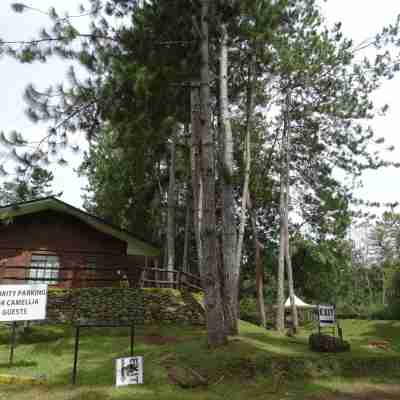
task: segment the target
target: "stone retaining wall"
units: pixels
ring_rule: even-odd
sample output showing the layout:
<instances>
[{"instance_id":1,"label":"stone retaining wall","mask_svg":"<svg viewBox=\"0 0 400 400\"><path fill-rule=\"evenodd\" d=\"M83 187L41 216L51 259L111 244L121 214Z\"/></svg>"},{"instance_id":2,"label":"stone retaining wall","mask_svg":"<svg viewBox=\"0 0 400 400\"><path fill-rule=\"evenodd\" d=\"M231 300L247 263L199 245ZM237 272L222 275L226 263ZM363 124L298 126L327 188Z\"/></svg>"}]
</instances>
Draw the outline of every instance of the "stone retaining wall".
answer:
<instances>
[{"instance_id":1,"label":"stone retaining wall","mask_svg":"<svg viewBox=\"0 0 400 400\"><path fill-rule=\"evenodd\" d=\"M83 322L102 322L125 323L133 320L137 323L154 323L158 322L171 323L183 323L199 325L205 325L204 311L197 297L189 292L170 289L109 288L55 289L50 288L48 293L47 318L49 322L63 322L68 323Z\"/></svg>"},{"instance_id":2,"label":"stone retaining wall","mask_svg":"<svg viewBox=\"0 0 400 400\"><path fill-rule=\"evenodd\" d=\"M187 323L195 325L205 325L205 312L196 298L192 293L186 290L181 291L173 289L143 289L144 319L145 323L152 323L160 321L171 323Z\"/></svg>"}]
</instances>

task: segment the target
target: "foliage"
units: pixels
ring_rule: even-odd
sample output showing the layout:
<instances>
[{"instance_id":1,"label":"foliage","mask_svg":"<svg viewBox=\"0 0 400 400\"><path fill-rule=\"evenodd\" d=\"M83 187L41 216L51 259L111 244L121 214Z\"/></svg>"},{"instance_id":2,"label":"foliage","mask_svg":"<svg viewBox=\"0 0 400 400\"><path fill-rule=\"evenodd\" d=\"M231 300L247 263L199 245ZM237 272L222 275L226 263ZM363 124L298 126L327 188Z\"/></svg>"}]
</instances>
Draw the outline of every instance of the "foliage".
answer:
<instances>
[{"instance_id":1,"label":"foliage","mask_svg":"<svg viewBox=\"0 0 400 400\"><path fill-rule=\"evenodd\" d=\"M400 263L400 214L393 211L385 211L379 220L375 223L371 230L369 239L370 243L370 253L369 255L376 264L383 264L387 267L391 265L395 265Z\"/></svg>"},{"instance_id":2,"label":"foliage","mask_svg":"<svg viewBox=\"0 0 400 400\"><path fill-rule=\"evenodd\" d=\"M220 24L226 24L230 38L229 95L234 132L235 173L232 179L236 210L240 209L241 185L246 168L242 157L245 132L249 130L248 97L250 59L255 59L255 106L251 121L253 159L250 188L259 239L264 245L264 271L275 276L279 188L277 182L281 163L279 145L284 116L289 118L292 137L292 154L289 169L293 200L290 208L299 210L302 223L291 223L291 236L294 243L293 259L297 292L307 299L334 302L344 299L358 305L377 300L369 274L350 265L349 247L345 237L351 218L352 189L334 178L334 169L340 169L354 181L366 170L399 164L386 161L377 153L370 154L367 145L371 142L381 145L383 141L376 137L368 122L385 109L372 104L371 96L384 79L390 79L399 67L388 48L398 44L398 20L362 47L375 50L375 59L357 57L361 50L342 34L340 23L328 30L315 0L297 1L292 0L222 1L210 2L210 12L206 19L210 26L209 44L211 76L215 75L218 68L217 54L221 39ZM72 16L59 14L54 8L47 13L53 24L51 30L42 30L38 39L25 42L0 42L1 51L23 62L46 61L53 56L76 62L90 74L84 81L78 79L73 69L68 74L70 86L59 85L42 91L30 84L25 95L31 120L49 123L49 131L39 147L18 157L26 169L35 167L53 154L59 155L73 134L83 132L91 145L79 172L90 179L85 205L88 210L161 245L167 241L165 232L169 154L167 150L172 133L179 130L177 141L177 243L184 234L185 207L189 204L190 160L188 137L190 118L189 91L198 83L201 66L199 49L203 35L199 34L200 2L171 0L138 1L90 0L87 8L82 7L81 14L92 21L86 33L76 28ZM218 79L212 79L210 85L209 113L202 115L202 122L211 121L212 139L203 150L217 153L221 147L218 87ZM251 234L247 231L247 249L244 254L244 286L251 279L254 256ZM21 134L15 133L2 139L12 147L27 145ZM217 226L206 226L205 233L222 231L219 207L209 211L217 220ZM28 5L14 4L14 11L23 13L36 11ZM211 176L203 175L219 188L221 170ZM284 101L289 94L292 102L285 112ZM241 293L252 292L250 284ZM216 204L222 199L218 188Z\"/></svg>"},{"instance_id":3,"label":"foliage","mask_svg":"<svg viewBox=\"0 0 400 400\"><path fill-rule=\"evenodd\" d=\"M27 178L18 176L13 181L5 181L0 189L0 206L13 203L23 202L53 195L51 187L52 182L54 178L53 173L45 169L38 166L35 166Z\"/></svg>"},{"instance_id":4,"label":"foliage","mask_svg":"<svg viewBox=\"0 0 400 400\"><path fill-rule=\"evenodd\" d=\"M398 299L397 299L385 306L381 306L376 310L370 314L370 318L374 320L392 320L399 321L400 319L400 300Z\"/></svg>"},{"instance_id":5,"label":"foliage","mask_svg":"<svg viewBox=\"0 0 400 400\"><path fill-rule=\"evenodd\" d=\"M103 135L93 142L79 170L81 174L87 175L90 188L85 196L84 206L89 212L98 215L115 224L123 227L149 240L159 240L158 234L161 202L156 171L143 168L143 157L137 157L136 149L128 148L124 151L119 147L114 145L116 135L107 130Z\"/></svg>"},{"instance_id":6,"label":"foliage","mask_svg":"<svg viewBox=\"0 0 400 400\"><path fill-rule=\"evenodd\" d=\"M348 276L351 275L351 266L349 260L350 249L347 242L336 240L322 241L318 243L308 240L303 240L301 237L297 240L293 239L293 266L295 277L295 281L299 288L298 293L306 299L314 303L331 303L336 304L341 298L345 297L349 289L346 287L348 283Z\"/></svg>"},{"instance_id":7,"label":"foliage","mask_svg":"<svg viewBox=\"0 0 400 400\"><path fill-rule=\"evenodd\" d=\"M259 323L259 316L257 310L257 306L255 298L251 297L247 296L249 297L243 298L240 302L240 318L245 321L258 325Z\"/></svg>"}]
</instances>

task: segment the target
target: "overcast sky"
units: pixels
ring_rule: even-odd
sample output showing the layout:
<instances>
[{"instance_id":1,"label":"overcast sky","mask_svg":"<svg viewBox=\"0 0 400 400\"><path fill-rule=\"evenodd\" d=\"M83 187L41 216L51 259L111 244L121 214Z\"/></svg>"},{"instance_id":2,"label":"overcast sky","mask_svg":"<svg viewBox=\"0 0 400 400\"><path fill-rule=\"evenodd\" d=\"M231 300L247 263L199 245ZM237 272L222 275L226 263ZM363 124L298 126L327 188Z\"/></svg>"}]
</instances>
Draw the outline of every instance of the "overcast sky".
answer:
<instances>
[{"instance_id":1,"label":"overcast sky","mask_svg":"<svg viewBox=\"0 0 400 400\"><path fill-rule=\"evenodd\" d=\"M3 56L0 60L0 130L7 132L18 130L32 138L41 138L46 131L46 126L32 124L24 114L25 105L22 97L25 86L32 82L41 89L64 79L67 66L64 61L54 60L46 64L23 65ZM382 0L378 2L370 0L329 0L323 3L323 10L330 25L341 20L346 36L353 38L356 43L379 32L383 25L393 22L400 11L400 0ZM378 136L385 137L387 144L393 144L397 148L389 156L390 160L400 161L400 136L398 132L400 124L400 103L397 98L400 92L400 76L384 84L375 97L377 104L389 104L390 112L372 123ZM7 40L24 40L34 37L40 28L48 23L47 17L32 13L16 14L10 8L13 0L0 0L0 38ZM366 200L384 202L400 201L400 186L399 182L400 171L390 168L383 170L368 172L363 176L363 188L359 189L357 194ZM79 165L82 154L76 156L66 155L70 166L54 168L55 176L54 188L56 192L63 191L62 199L78 207L82 204L81 189L85 184L85 180L77 177L73 170ZM54 5L59 10L64 10L67 4L71 12L76 12L80 0L31 0L26 4L45 10ZM5 159L0 148L0 162L4 163ZM8 169L13 167L8 163Z\"/></svg>"},{"instance_id":2,"label":"overcast sky","mask_svg":"<svg viewBox=\"0 0 400 400\"><path fill-rule=\"evenodd\" d=\"M39 140L47 131L47 126L32 123L25 114L26 107L23 97L25 87L30 83L34 83L38 88L42 89L59 82L65 81L65 75L69 65L62 60L55 58L47 63L21 64L7 57L2 57L0 61L0 86L1 90L0 101L0 130L7 133L13 130L20 131L32 140ZM49 21L46 16L31 12L17 14L11 10L11 5L16 0L0 0L0 37L4 40L25 40L34 38L41 27L48 25ZM82 158L82 153L75 155L68 153L64 155L70 165L64 167L52 166L55 177L53 186L56 193L63 192L61 199L78 207L82 206L81 189L86 183L83 178L79 178L74 171L79 165ZM58 10L65 10L66 4L70 13L78 14L78 5L82 2L75 0L30 0L25 3L39 9L48 10L52 5ZM13 170L12 165L9 161L6 165L8 172ZM0 162L4 162L4 158L0 147ZM79 142L79 136L71 140Z\"/></svg>"}]
</instances>

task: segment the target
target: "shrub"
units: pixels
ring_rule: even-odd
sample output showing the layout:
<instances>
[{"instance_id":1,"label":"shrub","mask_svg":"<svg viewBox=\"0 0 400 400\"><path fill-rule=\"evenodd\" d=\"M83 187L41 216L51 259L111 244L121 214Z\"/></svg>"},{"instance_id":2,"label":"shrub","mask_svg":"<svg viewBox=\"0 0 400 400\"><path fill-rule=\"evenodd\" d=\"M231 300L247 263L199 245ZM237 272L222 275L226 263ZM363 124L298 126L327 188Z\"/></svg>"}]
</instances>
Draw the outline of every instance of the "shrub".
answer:
<instances>
[{"instance_id":1,"label":"shrub","mask_svg":"<svg viewBox=\"0 0 400 400\"><path fill-rule=\"evenodd\" d=\"M385 306L382 306L371 313L370 318L376 320L400 320L400 302L398 299L397 301Z\"/></svg>"},{"instance_id":2,"label":"shrub","mask_svg":"<svg viewBox=\"0 0 400 400\"><path fill-rule=\"evenodd\" d=\"M377 307L377 305L363 304L359 305L355 304L344 303L342 304L338 304L336 308L336 315L338 319L369 319L371 314Z\"/></svg>"},{"instance_id":3,"label":"shrub","mask_svg":"<svg viewBox=\"0 0 400 400\"><path fill-rule=\"evenodd\" d=\"M254 324L259 325L259 317L257 309L256 299L251 297L246 297L248 298L243 298L240 302L240 319Z\"/></svg>"}]
</instances>

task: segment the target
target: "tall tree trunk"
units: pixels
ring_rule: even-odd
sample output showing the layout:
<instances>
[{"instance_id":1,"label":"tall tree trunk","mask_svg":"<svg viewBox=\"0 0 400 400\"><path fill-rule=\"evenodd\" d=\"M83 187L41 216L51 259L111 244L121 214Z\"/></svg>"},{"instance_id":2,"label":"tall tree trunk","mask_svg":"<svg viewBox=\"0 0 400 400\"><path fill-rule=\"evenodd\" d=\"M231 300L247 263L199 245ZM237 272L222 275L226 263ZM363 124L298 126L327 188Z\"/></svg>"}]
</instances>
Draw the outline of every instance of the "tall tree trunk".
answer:
<instances>
[{"instance_id":1,"label":"tall tree trunk","mask_svg":"<svg viewBox=\"0 0 400 400\"><path fill-rule=\"evenodd\" d=\"M280 179L280 240L279 247L278 270L278 280L277 303L276 328L281 333L285 327L285 293L284 288L285 274L286 242L287 244L286 235L286 223L288 219L287 214L287 180L286 182L288 168L287 167L287 147L288 127L287 100L285 103L283 113L283 129L280 154L281 158Z\"/></svg>"},{"instance_id":2,"label":"tall tree trunk","mask_svg":"<svg viewBox=\"0 0 400 400\"><path fill-rule=\"evenodd\" d=\"M220 123L222 148L222 171L221 175L222 181L222 229L223 281L223 295L225 326L227 334L234 335L238 333L238 290L239 266L236 262L236 238L235 205L233 179L233 140L228 105L228 36L226 24L221 24L221 37L219 67L220 83L219 91Z\"/></svg>"},{"instance_id":3,"label":"tall tree trunk","mask_svg":"<svg viewBox=\"0 0 400 400\"><path fill-rule=\"evenodd\" d=\"M246 214L246 208L249 195L250 168L251 166L251 141L252 119L254 111L255 74L255 52L250 56L248 72L247 96L246 117L245 149L244 160L245 169L244 174L244 179L242 193L240 220L238 236L236 248L235 263L235 267L237 271L235 278L235 288L236 309L239 310L238 298L239 292L239 279L242 256L243 241L246 222L247 221Z\"/></svg>"},{"instance_id":4,"label":"tall tree trunk","mask_svg":"<svg viewBox=\"0 0 400 400\"><path fill-rule=\"evenodd\" d=\"M285 250L287 270L288 272L288 278L289 292L292 315L292 322L294 331L296 332L298 325L298 317L297 308L295 302L294 282L291 258L290 249L290 240L288 224L289 220L290 189L290 154L291 150L290 133L290 116L291 98L289 93L286 97L286 168L285 174L286 186L286 201L285 226L286 248Z\"/></svg>"},{"instance_id":5,"label":"tall tree trunk","mask_svg":"<svg viewBox=\"0 0 400 400\"><path fill-rule=\"evenodd\" d=\"M193 197L193 219L197 252L198 270L200 273L202 262L202 252L201 233L202 211L202 191L201 168L201 144L200 133L201 129L200 118L200 83L193 83L191 91L191 173Z\"/></svg>"},{"instance_id":6,"label":"tall tree trunk","mask_svg":"<svg viewBox=\"0 0 400 400\"><path fill-rule=\"evenodd\" d=\"M290 241L288 228L288 224L285 222L285 254L287 270L288 278L288 284L290 303L291 306L292 322L294 332L296 332L298 327L298 316L297 307L295 303L294 281L293 274L291 258L290 249Z\"/></svg>"},{"instance_id":7,"label":"tall tree trunk","mask_svg":"<svg viewBox=\"0 0 400 400\"><path fill-rule=\"evenodd\" d=\"M236 262L239 267L241 263L244 234L246 222L246 207L249 196L249 186L251 162L251 138L252 122L254 110L255 79L255 55L254 51L249 60L247 90L246 120L245 144L244 163L245 167L243 188L242 193L242 203L238 239L236 254Z\"/></svg>"},{"instance_id":8,"label":"tall tree trunk","mask_svg":"<svg viewBox=\"0 0 400 400\"><path fill-rule=\"evenodd\" d=\"M260 324L266 326L265 304L264 297L264 290L263 290L265 278L265 269L264 269L261 261L261 257L259 257L257 262L257 249L256 251L256 282L257 304L259 315ZM256 221L256 211L254 205L251 201L251 197L249 193L248 201L248 205L252 222L253 235L258 241L254 245L258 247L258 254L263 247L258 239L257 228ZM270 172L272 166L274 150L278 141L279 134L276 133L272 144L264 173L265 176L268 176ZM255 182L255 192L257 192L257 188L261 181L259 180ZM282 277L282 283L284 280ZM257 280L257 276L259 277Z\"/></svg>"},{"instance_id":9,"label":"tall tree trunk","mask_svg":"<svg viewBox=\"0 0 400 400\"><path fill-rule=\"evenodd\" d=\"M175 170L176 142L176 128L174 128L173 133L171 138L170 149L169 181L168 198L168 210L167 225L168 233L167 231L168 259L167 265L168 275L167 280L173 283L174 279L174 275L171 271L175 270L175 235L176 231L175 224L176 200Z\"/></svg>"},{"instance_id":10,"label":"tall tree trunk","mask_svg":"<svg viewBox=\"0 0 400 400\"><path fill-rule=\"evenodd\" d=\"M209 70L209 27L208 25L210 0L201 0L201 42L200 46L201 64L200 74L201 78L200 93L201 117L200 115L201 141L201 174L203 189L202 221L201 226L202 258L202 267L200 271L205 295L205 300L208 340L209 347L216 347L225 344L227 341L224 324L224 317L219 275L218 273L217 254L216 212L215 199L215 146L213 134L210 128L210 111L209 107L210 103Z\"/></svg>"},{"instance_id":11,"label":"tall tree trunk","mask_svg":"<svg viewBox=\"0 0 400 400\"><path fill-rule=\"evenodd\" d=\"M382 270L382 305L386 305L386 287L385 274L383 268Z\"/></svg>"},{"instance_id":12,"label":"tall tree trunk","mask_svg":"<svg viewBox=\"0 0 400 400\"><path fill-rule=\"evenodd\" d=\"M284 304L285 300L284 281L285 273L285 231L284 233L285 196L284 192L285 188L283 176L284 161L282 157L281 165L280 184L280 241L279 246L278 269L277 301L276 307L276 330L279 332L283 332L285 325L285 308ZM281 151L281 155L283 155L283 148L284 144L282 140Z\"/></svg>"},{"instance_id":13,"label":"tall tree trunk","mask_svg":"<svg viewBox=\"0 0 400 400\"><path fill-rule=\"evenodd\" d=\"M184 246L183 253L182 270L185 272L189 272L188 269L189 243L191 229L190 225L191 217L191 207L192 201L190 187L190 183L189 179L188 179L186 191L186 206L185 225Z\"/></svg>"},{"instance_id":14,"label":"tall tree trunk","mask_svg":"<svg viewBox=\"0 0 400 400\"><path fill-rule=\"evenodd\" d=\"M257 309L259 316L259 321L260 325L266 328L266 316L265 312L264 289L264 271L261 256L261 252L262 246L258 238L257 226L256 221L256 213L251 200L250 193L248 199L248 206L249 210L253 234L253 239L255 251L255 260L256 282L256 297Z\"/></svg>"},{"instance_id":15,"label":"tall tree trunk","mask_svg":"<svg viewBox=\"0 0 400 400\"><path fill-rule=\"evenodd\" d=\"M285 200L284 210L285 208L284 219L285 253L288 281L289 296L290 300L292 319L292 326L295 333L298 327L298 319L297 308L295 302L294 283L292 265L290 251L290 241L288 224L289 220L290 182L289 183L290 165L290 111L291 101L290 94L287 94L285 101L285 110L284 133L283 141L285 141L283 148L285 152L284 156L285 162L284 174L285 190L284 200Z\"/></svg>"},{"instance_id":16,"label":"tall tree trunk","mask_svg":"<svg viewBox=\"0 0 400 400\"><path fill-rule=\"evenodd\" d=\"M367 286L369 297L369 305L373 304L373 292L372 287L368 270L365 270L365 275Z\"/></svg>"}]
</instances>

